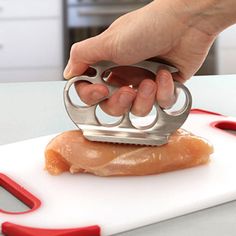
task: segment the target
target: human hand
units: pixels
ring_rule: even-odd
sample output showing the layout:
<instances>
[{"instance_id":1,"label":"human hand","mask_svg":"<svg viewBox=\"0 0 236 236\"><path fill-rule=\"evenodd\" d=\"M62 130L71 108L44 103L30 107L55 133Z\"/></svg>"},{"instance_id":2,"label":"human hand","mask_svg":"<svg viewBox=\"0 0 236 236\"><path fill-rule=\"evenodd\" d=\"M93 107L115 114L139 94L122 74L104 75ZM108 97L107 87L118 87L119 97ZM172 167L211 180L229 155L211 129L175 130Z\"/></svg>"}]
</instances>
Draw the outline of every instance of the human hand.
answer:
<instances>
[{"instance_id":1,"label":"human hand","mask_svg":"<svg viewBox=\"0 0 236 236\"><path fill-rule=\"evenodd\" d=\"M69 61L64 73L64 77L68 79L76 75L81 75L91 65L102 60L112 61L120 65L126 65L136 63L145 59L156 56L168 62L177 68L179 72L172 75L166 70L160 70L157 74L155 81L145 78L140 84L137 91L127 86L122 87L110 98L105 101L101 104L102 108L109 114L114 115L121 115L132 106L132 112L136 115L144 116L149 112L156 99L161 107L166 108L173 104L175 100L173 80L184 82L192 76L199 68L203 62L211 46L220 30L220 28L213 28L212 24L207 23L208 19L205 15L201 16L200 11L203 11L206 4L191 3L194 5L193 10L189 6L189 1L172 1L154 1L145 7L125 15L119 18L104 32L97 36L75 44L72 47ZM108 96L108 89L101 85L89 85L86 83L78 83L77 90L79 95L85 103L92 104L104 97ZM214 1L209 0L209 6ZM206 5L206 10L210 7Z\"/></svg>"},{"instance_id":2,"label":"human hand","mask_svg":"<svg viewBox=\"0 0 236 236\"><path fill-rule=\"evenodd\" d=\"M164 82L159 83L162 78L155 82L155 75L153 72L136 67L126 66L119 66L109 70L109 73L104 74L101 79L105 80L107 84L117 88L110 98L99 103L102 110L111 115L115 116L119 116L131 109L132 113L138 116L144 116L150 112L156 99L160 102L164 108L169 106L168 102L175 102L171 100L171 95L176 93L175 92L173 81L171 74L168 70L162 69L158 72L158 76L164 77ZM96 104L100 100L109 95L108 87L96 84L89 84L83 80L75 83L76 90L82 101L89 105ZM89 76L95 75L91 70L87 70L85 74ZM157 87L161 88L158 94L156 93ZM165 97L169 97L167 101L164 101ZM168 90L164 89L168 86ZM174 101L175 96L172 97ZM165 94L169 92L169 95Z\"/></svg>"}]
</instances>

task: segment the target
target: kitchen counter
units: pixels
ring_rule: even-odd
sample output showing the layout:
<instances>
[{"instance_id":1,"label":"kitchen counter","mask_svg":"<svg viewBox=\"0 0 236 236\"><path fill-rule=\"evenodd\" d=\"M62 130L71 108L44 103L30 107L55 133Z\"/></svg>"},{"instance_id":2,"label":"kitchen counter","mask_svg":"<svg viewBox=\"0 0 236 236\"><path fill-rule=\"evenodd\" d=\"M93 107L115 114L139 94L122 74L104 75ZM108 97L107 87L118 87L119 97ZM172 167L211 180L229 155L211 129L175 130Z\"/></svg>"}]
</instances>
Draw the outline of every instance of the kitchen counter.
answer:
<instances>
[{"instance_id":1,"label":"kitchen counter","mask_svg":"<svg viewBox=\"0 0 236 236\"><path fill-rule=\"evenodd\" d=\"M63 104L63 95L64 81L59 81L55 82L39 82L17 83L8 83L0 84L0 107L1 111L0 122L0 145L36 137L56 133L75 128L75 126L68 117ZM236 200L232 202L172 219L131 231L120 234L118 236L137 236L142 235L149 236L153 235L164 236L182 236L186 235L197 236L212 235L216 236L227 235L236 235ZM236 83L236 75L226 75L224 76L203 76L195 77L186 83L192 93L193 99L193 108L199 108L208 110L231 116L236 116L236 97L235 93Z\"/></svg>"}]
</instances>

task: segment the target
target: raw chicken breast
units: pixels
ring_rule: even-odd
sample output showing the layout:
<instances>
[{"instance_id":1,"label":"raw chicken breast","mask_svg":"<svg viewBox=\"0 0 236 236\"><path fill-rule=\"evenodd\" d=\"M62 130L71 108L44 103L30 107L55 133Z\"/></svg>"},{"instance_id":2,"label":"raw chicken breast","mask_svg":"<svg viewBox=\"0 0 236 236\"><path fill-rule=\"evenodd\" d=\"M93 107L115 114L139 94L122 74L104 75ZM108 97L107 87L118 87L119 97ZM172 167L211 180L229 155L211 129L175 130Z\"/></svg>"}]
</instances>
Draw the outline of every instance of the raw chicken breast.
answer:
<instances>
[{"instance_id":1,"label":"raw chicken breast","mask_svg":"<svg viewBox=\"0 0 236 236\"><path fill-rule=\"evenodd\" d=\"M146 175L154 174L186 168L208 163L210 155L213 151L213 147L205 140L181 129L171 136L168 144L158 147L117 144L94 142L89 141L85 139L80 131L68 131L61 134L54 138L47 146L45 152L45 163L46 169L50 174L55 175L59 174L65 171L70 171L71 173L82 172L88 172L99 176Z\"/></svg>"}]
</instances>

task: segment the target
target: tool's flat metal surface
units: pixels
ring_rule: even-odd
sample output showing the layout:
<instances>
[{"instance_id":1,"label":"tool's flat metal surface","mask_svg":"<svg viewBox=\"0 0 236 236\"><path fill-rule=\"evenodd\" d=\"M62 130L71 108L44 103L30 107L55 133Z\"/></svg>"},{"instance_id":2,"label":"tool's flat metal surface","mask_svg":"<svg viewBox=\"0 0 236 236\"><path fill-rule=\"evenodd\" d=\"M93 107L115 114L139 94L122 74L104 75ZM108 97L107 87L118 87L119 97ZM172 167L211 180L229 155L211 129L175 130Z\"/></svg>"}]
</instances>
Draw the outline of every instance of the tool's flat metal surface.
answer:
<instances>
[{"instance_id":1,"label":"tool's flat metal surface","mask_svg":"<svg viewBox=\"0 0 236 236\"><path fill-rule=\"evenodd\" d=\"M88 139L94 141L120 143L146 145L162 145L168 142L169 136L182 126L182 125L187 118L191 109L192 99L189 90L182 84L178 82L174 82L176 91L178 89L183 90L185 97L185 102L183 106L178 112L168 113L164 110L156 103L154 105L156 112L156 116L153 122L145 126L139 127L133 124L132 120L130 118L130 111L123 115L121 119L113 124L102 124L96 115L96 109L99 103L91 106L81 106L73 103L69 95L69 90L73 84L79 81L86 81L95 84L102 84L107 86L111 94L117 87L111 85L102 79L102 77L105 71L110 70L119 66L109 62L103 62L92 66L96 71L96 76L90 76L84 75L73 78L67 82L64 91L64 100L66 109L70 117L80 130L82 130L84 136ZM155 74L157 73L158 69L164 66L171 72L176 72L175 68L155 62L145 61L140 63L129 66L147 70ZM108 99L106 98L102 100Z\"/></svg>"}]
</instances>

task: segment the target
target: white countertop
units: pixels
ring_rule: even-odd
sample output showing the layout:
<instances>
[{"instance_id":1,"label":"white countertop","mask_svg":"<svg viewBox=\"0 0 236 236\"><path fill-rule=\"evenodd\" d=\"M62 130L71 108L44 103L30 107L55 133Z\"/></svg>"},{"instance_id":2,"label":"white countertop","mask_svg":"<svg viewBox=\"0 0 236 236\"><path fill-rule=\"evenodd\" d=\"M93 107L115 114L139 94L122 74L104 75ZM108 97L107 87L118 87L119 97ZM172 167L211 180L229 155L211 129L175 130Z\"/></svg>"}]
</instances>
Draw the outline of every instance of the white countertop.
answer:
<instances>
[{"instance_id":1,"label":"white countertop","mask_svg":"<svg viewBox=\"0 0 236 236\"><path fill-rule=\"evenodd\" d=\"M56 133L76 128L65 111L63 101L63 95L64 81L56 82L39 82L17 83L6 83L0 84L0 107L1 111L0 120L0 144L4 144L45 135ZM142 228L137 230L119 234L121 236L140 236L138 235L152 236L156 235L161 236L180 236L189 235L193 236L202 235L200 236L209 235L219 236L226 235L236 235L236 200L229 203L166 221ZM194 77L186 83L192 94L193 98L193 108L200 108L220 113L224 115L232 116L236 116L236 75L226 75L224 76L204 76Z\"/></svg>"}]
</instances>

